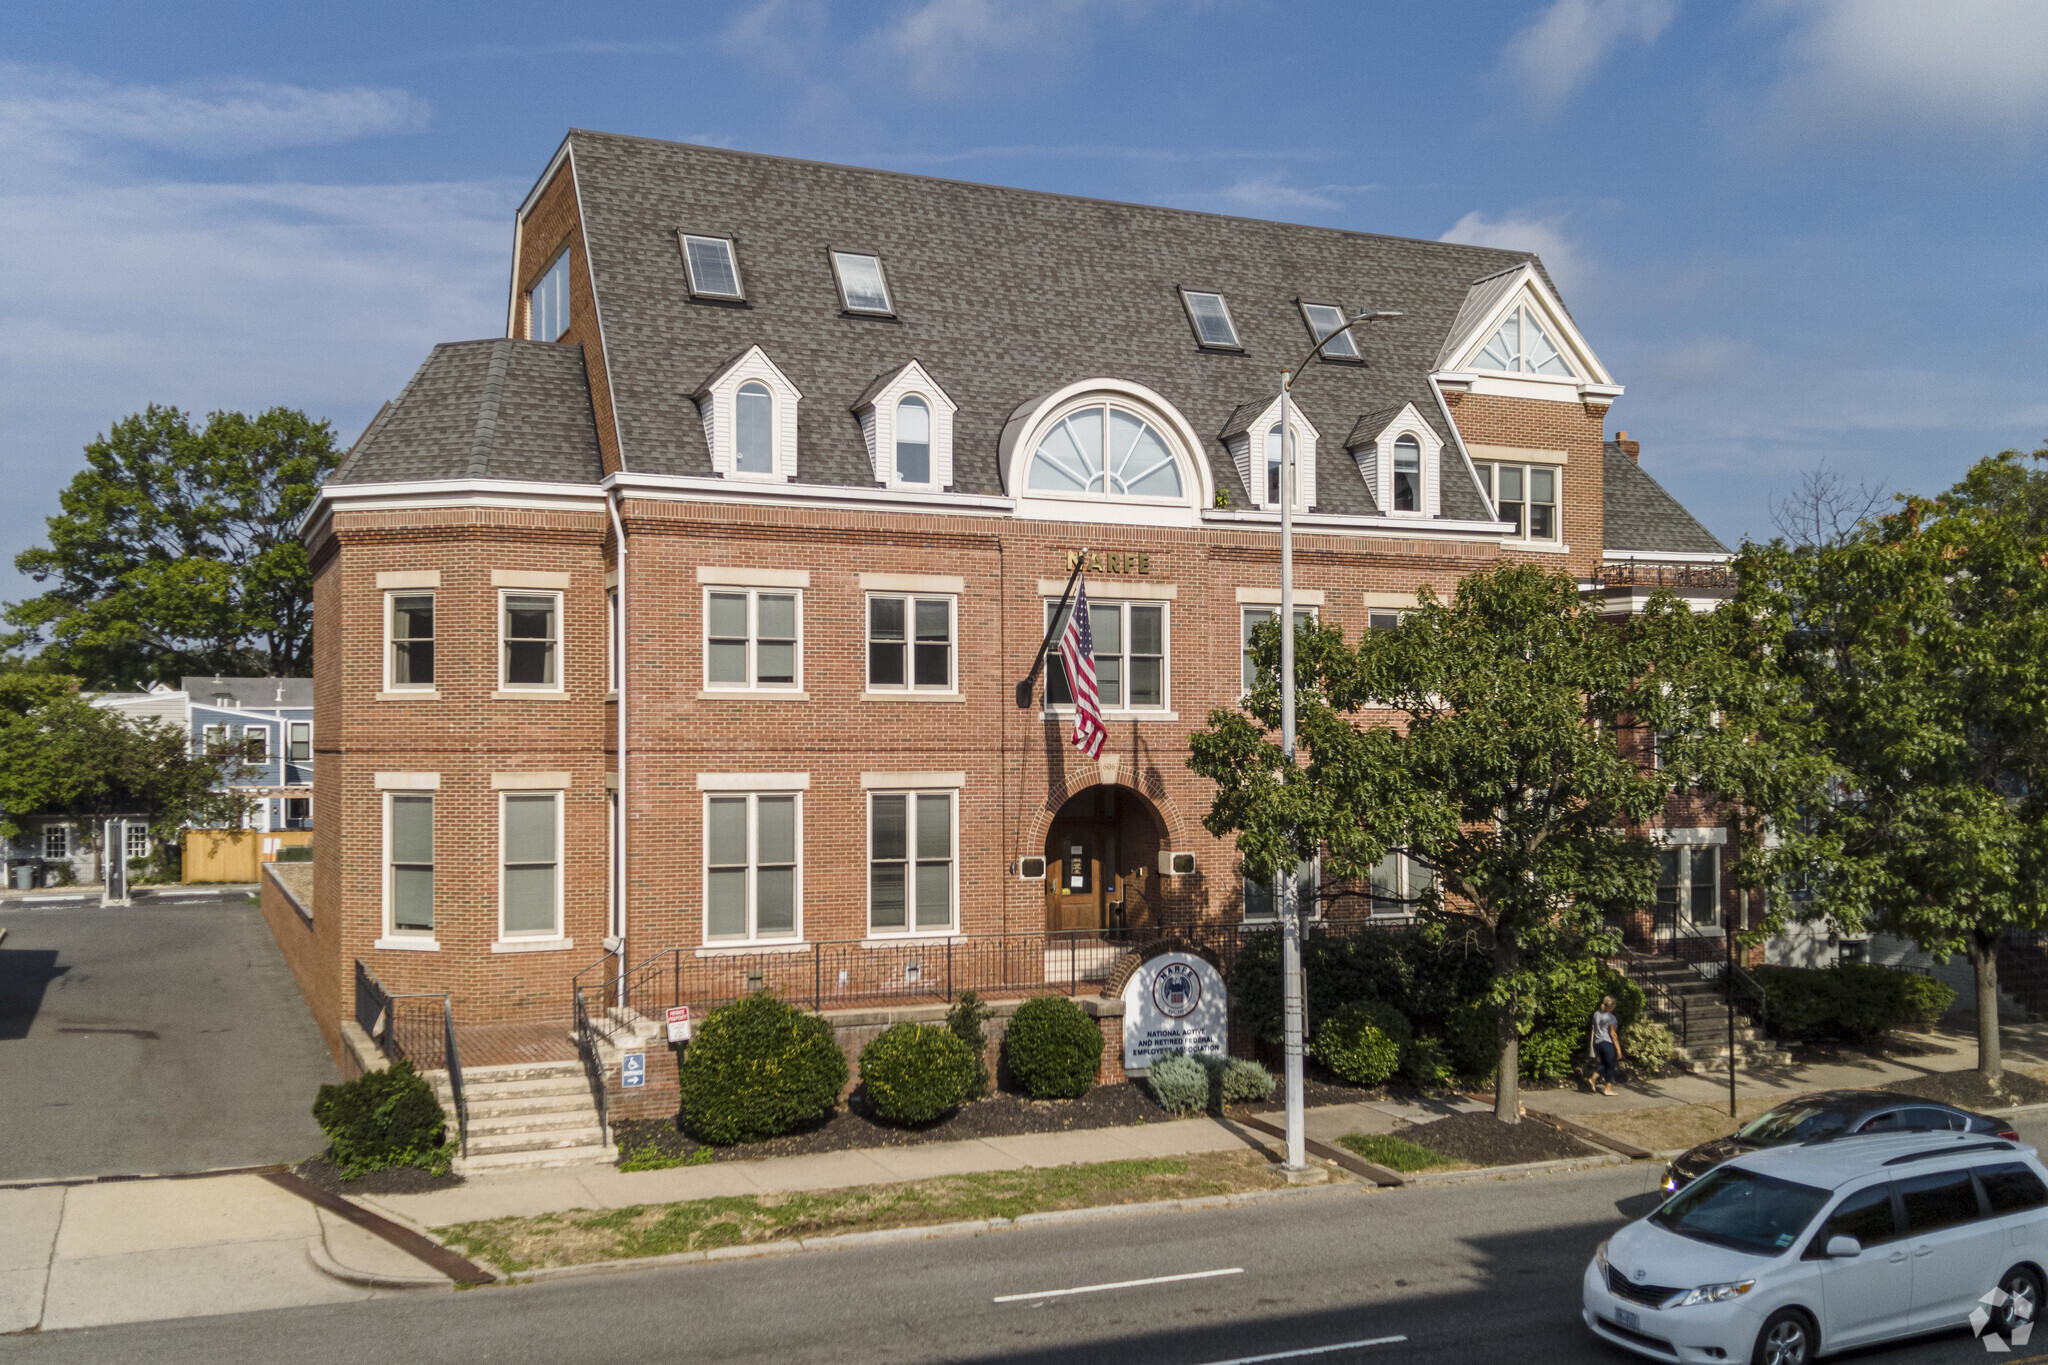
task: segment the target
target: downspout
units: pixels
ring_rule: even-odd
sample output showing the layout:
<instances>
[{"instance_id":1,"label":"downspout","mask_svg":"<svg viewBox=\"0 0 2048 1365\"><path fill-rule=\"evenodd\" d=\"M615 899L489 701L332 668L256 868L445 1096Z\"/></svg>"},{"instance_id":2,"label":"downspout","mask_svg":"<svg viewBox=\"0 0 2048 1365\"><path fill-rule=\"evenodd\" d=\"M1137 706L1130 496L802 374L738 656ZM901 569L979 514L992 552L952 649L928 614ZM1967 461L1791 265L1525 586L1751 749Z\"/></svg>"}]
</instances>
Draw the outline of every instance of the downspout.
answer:
<instances>
[{"instance_id":1,"label":"downspout","mask_svg":"<svg viewBox=\"0 0 2048 1365\"><path fill-rule=\"evenodd\" d=\"M1484 487L1479 484L1475 466L1463 438L1462 433L1450 410L1436 375L1431 373L1427 380L1440 412L1464 461L1465 470L1474 480L1474 486L1480 493L1489 513L1498 521L1498 512L1493 505L1491 496Z\"/></svg>"},{"instance_id":2,"label":"downspout","mask_svg":"<svg viewBox=\"0 0 2048 1365\"><path fill-rule=\"evenodd\" d=\"M626 925L627 921L627 754L628 684L626 643L627 629L627 545L619 510L624 490L614 488L614 496L606 499L616 543L616 620L613 631L613 668L616 687L617 756L613 843L613 921L611 928L618 956L617 1005L625 1006Z\"/></svg>"}]
</instances>

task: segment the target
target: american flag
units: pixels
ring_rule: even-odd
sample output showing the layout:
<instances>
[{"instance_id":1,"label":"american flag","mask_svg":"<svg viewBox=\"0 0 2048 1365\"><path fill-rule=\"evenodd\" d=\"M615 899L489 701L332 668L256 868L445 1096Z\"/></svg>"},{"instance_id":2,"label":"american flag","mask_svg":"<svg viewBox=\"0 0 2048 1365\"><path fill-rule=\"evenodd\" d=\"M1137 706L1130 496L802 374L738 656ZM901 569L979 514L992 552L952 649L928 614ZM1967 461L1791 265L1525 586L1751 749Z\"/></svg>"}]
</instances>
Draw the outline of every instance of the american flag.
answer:
<instances>
[{"instance_id":1,"label":"american flag","mask_svg":"<svg viewBox=\"0 0 2048 1365\"><path fill-rule=\"evenodd\" d=\"M1073 609L1058 645L1075 711L1071 742L1092 758L1099 758L1106 736L1100 706L1084 577L1077 582Z\"/></svg>"}]
</instances>

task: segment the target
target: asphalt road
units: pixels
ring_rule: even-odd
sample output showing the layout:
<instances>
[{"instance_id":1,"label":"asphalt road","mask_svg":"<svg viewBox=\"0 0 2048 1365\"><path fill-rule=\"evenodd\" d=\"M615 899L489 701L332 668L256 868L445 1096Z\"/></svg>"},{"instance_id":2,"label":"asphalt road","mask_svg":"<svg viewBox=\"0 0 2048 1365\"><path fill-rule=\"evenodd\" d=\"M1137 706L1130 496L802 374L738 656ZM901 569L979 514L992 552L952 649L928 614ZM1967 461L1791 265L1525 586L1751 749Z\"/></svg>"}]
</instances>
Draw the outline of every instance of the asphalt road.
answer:
<instances>
[{"instance_id":1,"label":"asphalt road","mask_svg":"<svg viewBox=\"0 0 2048 1365\"><path fill-rule=\"evenodd\" d=\"M1658 1168L1647 1164L1526 1180L1368 1194L1349 1187L1258 1206L1034 1229L975 1238L675 1268L544 1284L390 1299L346 1306L17 1337L0 1345L9 1363L136 1361L358 1365L366 1359L429 1362L690 1362L855 1365L999 1360L1007 1365L1235 1365L1289 1351L1308 1365L1403 1365L1407 1362L1618 1362L1631 1358L1591 1338L1578 1320L1578 1276L1597 1241L1650 1206ZM1983 1347L1963 1334L1854 1355L1855 1360L1904 1365L1984 1359ZM1233 1273L1062 1297L1045 1291L1215 1270ZM2048 1122L2022 1128L2033 1141L2048 1136Z\"/></svg>"},{"instance_id":2,"label":"asphalt road","mask_svg":"<svg viewBox=\"0 0 2048 1365\"><path fill-rule=\"evenodd\" d=\"M239 891L230 897L139 902L131 908L102 909L96 903L0 904L0 924L9 930L0 947L0 1182L89 1175L182 1173L304 1158L324 1145L309 1110L317 1084L338 1079L336 1067L258 909Z\"/></svg>"}]
</instances>

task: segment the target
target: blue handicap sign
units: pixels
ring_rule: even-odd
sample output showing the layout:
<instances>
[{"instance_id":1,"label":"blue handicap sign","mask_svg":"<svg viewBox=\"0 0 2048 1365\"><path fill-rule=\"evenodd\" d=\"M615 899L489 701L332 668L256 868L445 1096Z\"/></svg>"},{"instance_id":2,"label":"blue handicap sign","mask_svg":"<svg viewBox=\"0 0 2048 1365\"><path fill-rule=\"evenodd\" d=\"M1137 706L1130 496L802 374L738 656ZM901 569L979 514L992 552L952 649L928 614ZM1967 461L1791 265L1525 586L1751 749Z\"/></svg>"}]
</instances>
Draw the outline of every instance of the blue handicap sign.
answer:
<instances>
[{"instance_id":1,"label":"blue handicap sign","mask_svg":"<svg viewBox=\"0 0 2048 1365\"><path fill-rule=\"evenodd\" d=\"M632 1052L623 1054L621 1068L621 1088L643 1087L646 1082L646 1058L644 1052Z\"/></svg>"}]
</instances>

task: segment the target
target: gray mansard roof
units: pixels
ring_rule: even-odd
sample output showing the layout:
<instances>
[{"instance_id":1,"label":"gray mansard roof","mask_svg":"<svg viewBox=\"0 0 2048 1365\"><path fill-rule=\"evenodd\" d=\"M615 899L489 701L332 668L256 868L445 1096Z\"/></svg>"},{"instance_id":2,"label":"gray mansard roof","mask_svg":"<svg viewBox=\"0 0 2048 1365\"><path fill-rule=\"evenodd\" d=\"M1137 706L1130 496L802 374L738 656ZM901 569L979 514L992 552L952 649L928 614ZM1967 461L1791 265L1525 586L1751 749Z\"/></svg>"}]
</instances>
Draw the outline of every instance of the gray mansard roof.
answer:
<instances>
[{"instance_id":1,"label":"gray mansard roof","mask_svg":"<svg viewBox=\"0 0 2048 1365\"><path fill-rule=\"evenodd\" d=\"M954 401L954 490L988 495L1004 492L998 445L1003 426L1020 405L1078 380L1108 376L1148 386L1176 405L1201 435L1216 484L1241 506L1248 501L1221 435L1239 407L1277 392L1278 374L1312 345L1300 301L1400 311L1404 316L1360 329L1363 363L1315 363L1296 380L1295 400L1325 438L1316 481L1322 511L1365 515L1377 511L1344 441L1364 416L1412 404L1446 441L1440 489L1445 518L1488 518L1426 380L1474 285L1533 258L1521 253L1070 197L575 130L569 137L626 471L708 477L713 471L695 396L722 367L757 343L804 393L796 466L800 482L872 487L875 476L853 408L885 376L916 359ZM463 477L593 479L599 463L576 349L515 341L440 346L335 477L340 482ZM691 298L678 233L731 237L746 296L742 304ZM897 314L888 319L844 314L830 261L833 249L879 255ZM1241 353L1198 348L1178 292L1184 288L1222 293L1244 344Z\"/></svg>"},{"instance_id":2,"label":"gray mansard roof","mask_svg":"<svg viewBox=\"0 0 2048 1365\"><path fill-rule=\"evenodd\" d=\"M1609 553L1659 554L1730 554L1727 548L1613 440L1604 444L1604 547Z\"/></svg>"}]
</instances>

